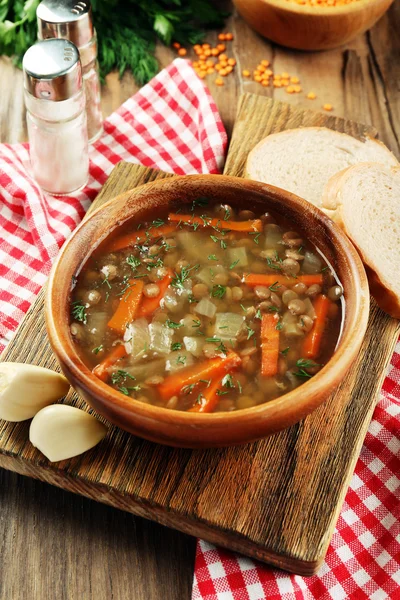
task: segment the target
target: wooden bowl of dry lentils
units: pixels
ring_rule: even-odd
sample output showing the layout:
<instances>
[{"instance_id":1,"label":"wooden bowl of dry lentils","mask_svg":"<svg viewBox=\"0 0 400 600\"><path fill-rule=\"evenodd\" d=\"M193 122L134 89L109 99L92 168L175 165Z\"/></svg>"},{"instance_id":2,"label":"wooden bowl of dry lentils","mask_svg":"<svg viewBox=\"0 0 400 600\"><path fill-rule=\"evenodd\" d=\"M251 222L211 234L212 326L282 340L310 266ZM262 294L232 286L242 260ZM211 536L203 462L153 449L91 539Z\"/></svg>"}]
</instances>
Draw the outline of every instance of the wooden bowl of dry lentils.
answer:
<instances>
[{"instance_id":1,"label":"wooden bowl of dry lentils","mask_svg":"<svg viewBox=\"0 0 400 600\"><path fill-rule=\"evenodd\" d=\"M334 48L343 45L358 35L363 33L373 26L389 8L394 0L234 0L237 9L240 14L256 31L274 42L287 47L303 50L322 50Z\"/></svg>"}]
</instances>

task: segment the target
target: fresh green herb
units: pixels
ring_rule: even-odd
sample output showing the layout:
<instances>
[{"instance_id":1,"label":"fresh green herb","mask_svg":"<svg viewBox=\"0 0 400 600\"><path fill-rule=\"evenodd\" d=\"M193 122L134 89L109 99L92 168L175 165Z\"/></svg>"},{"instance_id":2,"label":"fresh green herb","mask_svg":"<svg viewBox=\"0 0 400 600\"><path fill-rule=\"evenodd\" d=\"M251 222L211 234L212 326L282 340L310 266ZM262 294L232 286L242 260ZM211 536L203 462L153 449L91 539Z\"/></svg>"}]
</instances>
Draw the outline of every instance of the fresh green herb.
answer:
<instances>
[{"instance_id":1,"label":"fresh green herb","mask_svg":"<svg viewBox=\"0 0 400 600\"><path fill-rule=\"evenodd\" d=\"M214 243L215 241L215 243L219 241L217 237L213 235L210 235L210 239L211 238Z\"/></svg>"},{"instance_id":2,"label":"fresh green herb","mask_svg":"<svg viewBox=\"0 0 400 600\"><path fill-rule=\"evenodd\" d=\"M192 226L194 231L197 231L198 227L199 229L199 224L198 222L194 222L190 225Z\"/></svg>"},{"instance_id":3,"label":"fresh green herb","mask_svg":"<svg viewBox=\"0 0 400 600\"><path fill-rule=\"evenodd\" d=\"M131 270L135 270L141 265L141 261L136 257L132 255L129 255L126 259L126 263L133 269Z\"/></svg>"},{"instance_id":4,"label":"fresh green herb","mask_svg":"<svg viewBox=\"0 0 400 600\"><path fill-rule=\"evenodd\" d=\"M175 271L175 275L171 282L171 286L180 289L184 289L184 285L185 281L189 278L190 273L194 270L196 270L201 266L198 264L191 267L182 267L179 275Z\"/></svg>"},{"instance_id":5,"label":"fresh green herb","mask_svg":"<svg viewBox=\"0 0 400 600\"><path fill-rule=\"evenodd\" d=\"M229 393L229 391L223 391L219 389L218 390L217 388L216 395L221 396Z\"/></svg>"},{"instance_id":6,"label":"fresh green herb","mask_svg":"<svg viewBox=\"0 0 400 600\"><path fill-rule=\"evenodd\" d=\"M322 268L321 271L322 272L324 272L328 270L329 268L330 267L326 266Z\"/></svg>"},{"instance_id":7,"label":"fresh green herb","mask_svg":"<svg viewBox=\"0 0 400 600\"><path fill-rule=\"evenodd\" d=\"M229 267L230 271L231 270L239 263L240 259L238 259L232 263L231 264Z\"/></svg>"},{"instance_id":8,"label":"fresh green herb","mask_svg":"<svg viewBox=\"0 0 400 600\"><path fill-rule=\"evenodd\" d=\"M159 218L154 220L153 220L151 225L156 228L160 227L165 224L165 221Z\"/></svg>"},{"instance_id":9,"label":"fresh green herb","mask_svg":"<svg viewBox=\"0 0 400 600\"><path fill-rule=\"evenodd\" d=\"M247 340L251 339L255 334L255 329L254 331L251 327L247 325L246 327L247 329L248 334L247 336Z\"/></svg>"},{"instance_id":10,"label":"fresh green herb","mask_svg":"<svg viewBox=\"0 0 400 600\"><path fill-rule=\"evenodd\" d=\"M317 367L322 365L317 363L312 360L302 358L297 360L296 365L297 367L302 368L304 369Z\"/></svg>"},{"instance_id":11,"label":"fresh green herb","mask_svg":"<svg viewBox=\"0 0 400 600\"><path fill-rule=\"evenodd\" d=\"M227 353L227 349L223 342L221 340L221 342L217 348L218 351L226 355Z\"/></svg>"},{"instance_id":12,"label":"fresh green herb","mask_svg":"<svg viewBox=\"0 0 400 600\"><path fill-rule=\"evenodd\" d=\"M191 303L195 303L199 301L192 295L194 294L189 294L188 297L188 302Z\"/></svg>"},{"instance_id":13,"label":"fresh green herb","mask_svg":"<svg viewBox=\"0 0 400 600\"><path fill-rule=\"evenodd\" d=\"M106 285L110 290L112 286L111 285L108 278L109 278L109 277L108 273L104 278L101 284L102 285L106 284Z\"/></svg>"},{"instance_id":14,"label":"fresh green herb","mask_svg":"<svg viewBox=\"0 0 400 600\"><path fill-rule=\"evenodd\" d=\"M200 197L194 200L193 200L191 209L192 213L194 211L196 207L203 207L208 205L208 199L204 197Z\"/></svg>"},{"instance_id":15,"label":"fresh green herb","mask_svg":"<svg viewBox=\"0 0 400 600\"><path fill-rule=\"evenodd\" d=\"M283 325L282 321L279 321L276 325L275 329L279 331L283 329Z\"/></svg>"},{"instance_id":16,"label":"fresh green herb","mask_svg":"<svg viewBox=\"0 0 400 600\"><path fill-rule=\"evenodd\" d=\"M231 215L230 209L226 208L225 209L224 218L223 216L224 221L226 221L230 219Z\"/></svg>"},{"instance_id":17,"label":"fresh green herb","mask_svg":"<svg viewBox=\"0 0 400 600\"><path fill-rule=\"evenodd\" d=\"M187 385L182 388L182 393L186 394L186 395L190 393L194 388L196 385L196 383L192 383Z\"/></svg>"},{"instance_id":18,"label":"fresh green herb","mask_svg":"<svg viewBox=\"0 0 400 600\"><path fill-rule=\"evenodd\" d=\"M275 292L278 291L281 286L278 282L279 281L277 281L270 286L269 285L269 289L271 292Z\"/></svg>"},{"instance_id":19,"label":"fresh green herb","mask_svg":"<svg viewBox=\"0 0 400 600\"><path fill-rule=\"evenodd\" d=\"M260 309L258 309L255 316L256 319L262 320L262 314Z\"/></svg>"},{"instance_id":20,"label":"fresh green herb","mask_svg":"<svg viewBox=\"0 0 400 600\"><path fill-rule=\"evenodd\" d=\"M281 351L281 354L284 356L286 356L290 349L290 347L286 347L285 349Z\"/></svg>"},{"instance_id":21,"label":"fresh green herb","mask_svg":"<svg viewBox=\"0 0 400 600\"><path fill-rule=\"evenodd\" d=\"M226 329L229 327L227 326L219 326L218 329Z\"/></svg>"},{"instance_id":22,"label":"fresh green herb","mask_svg":"<svg viewBox=\"0 0 400 600\"><path fill-rule=\"evenodd\" d=\"M276 306L273 305L268 307L269 312L277 312L275 313L279 312L280 309Z\"/></svg>"},{"instance_id":23,"label":"fresh green herb","mask_svg":"<svg viewBox=\"0 0 400 600\"><path fill-rule=\"evenodd\" d=\"M134 386L121 386L117 387L118 390L125 395L129 395L129 390L138 391L141 389L140 385L136 385Z\"/></svg>"},{"instance_id":24,"label":"fresh green herb","mask_svg":"<svg viewBox=\"0 0 400 600\"><path fill-rule=\"evenodd\" d=\"M201 405L203 404L203 398L205 401L205 399L202 393L200 393L197 398L196 400L196 404Z\"/></svg>"},{"instance_id":25,"label":"fresh green herb","mask_svg":"<svg viewBox=\"0 0 400 600\"><path fill-rule=\"evenodd\" d=\"M172 321L169 319L167 319L165 323L165 326L172 329L177 329L183 327L183 323L179 323Z\"/></svg>"},{"instance_id":26,"label":"fresh green herb","mask_svg":"<svg viewBox=\"0 0 400 600\"><path fill-rule=\"evenodd\" d=\"M112 373L111 378L112 384L117 385L119 385L125 383L127 379L133 380L137 379L136 378L124 370L117 370Z\"/></svg>"},{"instance_id":27,"label":"fresh green herb","mask_svg":"<svg viewBox=\"0 0 400 600\"><path fill-rule=\"evenodd\" d=\"M83 303L79 301L76 301L72 303L71 313L73 317L76 321L79 321L86 325L87 323L87 318L86 307Z\"/></svg>"},{"instance_id":28,"label":"fresh green herb","mask_svg":"<svg viewBox=\"0 0 400 600\"><path fill-rule=\"evenodd\" d=\"M240 306L245 313L247 313L247 309L248 310L246 307L245 308L243 304L240 304Z\"/></svg>"},{"instance_id":29,"label":"fresh green herb","mask_svg":"<svg viewBox=\"0 0 400 600\"><path fill-rule=\"evenodd\" d=\"M224 377L222 380L222 385L228 388L234 388L235 386L234 384L232 375L228 374L224 376Z\"/></svg>"},{"instance_id":30,"label":"fresh green herb","mask_svg":"<svg viewBox=\"0 0 400 600\"><path fill-rule=\"evenodd\" d=\"M276 270L281 271L281 267L274 262L270 257L267 257L267 263L269 268Z\"/></svg>"},{"instance_id":31,"label":"fresh green herb","mask_svg":"<svg viewBox=\"0 0 400 600\"><path fill-rule=\"evenodd\" d=\"M105 298L105 303L107 303L109 299L110 294L108 293L110 292L106 291Z\"/></svg>"},{"instance_id":32,"label":"fresh green herb","mask_svg":"<svg viewBox=\"0 0 400 600\"><path fill-rule=\"evenodd\" d=\"M241 393L242 395L242 386L239 380L238 379L236 380L238 387L240 395Z\"/></svg>"},{"instance_id":33,"label":"fresh green herb","mask_svg":"<svg viewBox=\"0 0 400 600\"><path fill-rule=\"evenodd\" d=\"M143 254L146 254L148 251L148 246L147 246L143 244L136 244L137 249ZM148 234L148 232L146 232L146 237Z\"/></svg>"},{"instance_id":34,"label":"fresh green herb","mask_svg":"<svg viewBox=\"0 0 400 600\"><path fill-rule=\"evenodd\" d=\"M92 354L93 353L97 355L99 352L103 351L104 347L102 343L101 345L100 345L92 350Z\"/></svg>"},{"instance_id":35,"label":"fresh green herb","mask_svg":"<svg viewBox=\"0 0 400 600\"><path fill-rule=\"evenodd\" d=\"M177 364L182 364L183 366L186 362L186 356L183 356L179 355L176 361Z\"/></svg>"},{"instance_id":36,"label":"fresh green herb","mask_svg":"<svg viewBox=\"0 0 400 600\"><path fill-rule=\"evenodd\" d=\"M303 369L297 369L299 370L293 373L296 377L303 378L311 378L312 376L312 375L308 373Z\"/></svg>"},{"instance_id":37,"label":"fresh green herb","mask_svg":"<svg viewBox=\"0 0 400 600\"><path fill-rule=\"evenodd\" d=\"M171 349L173 351L177 351L181 349L182 348L182 344L178 342L176 342L172 344Z\"/></svg>"},{"instance_id":38,"label":"fresh green herb","mask_svg":"<svg viewBox=\"0 0 400 600\"><path fill-rule=\"evenodd\" d=\"M209 337L211 338L206 338L205 342L219 343L221 342L221 338L213 337Z\"/></svg>"},{"instance_id":39,"label":"fresh green herb","mask_svg":"<svg viewBox=\"0 0 400 600\"><path fill-rule=\"evenodd\" d=\"M258 245L259 243L259 238L261 234L260 232L249 232L249 235L254 235L254 239L253 237L254 242Z\"/></svg>"},{"instance_id":40,"label":"fresh green herb","mask_svg":"<svg viewBox=\"0 0 400 600\"><path fill-rule=\"evenodd\" d=\"M130 285L129 281L128 277L125 276L122 281L121 283L123 287L121 291L117 294L115 295L118 297L124 295L124 293L131 287L131 283Z\"/></svg>"},{"instance_id":41,"label":"fresh green herb","mask_svg":"<svg viewBox=\"0 0 400 600\"><path fill-rule=\"evenodd\" d=\"M225 295L227 287L219 284L216 285L214 285L211 292L211 296L214 297L222 299Z\"/></svg>"},{"instance_id":42,"label":"fresh green herb","mask_svg":"<svg viewBox=\"0 0 400 600\"><path fill-rule=\"evenodd\" d=\"M195 324L191 326L194 328L196 328L200 327L201 323L201 321L197 319L193 319L192 322Z\"/></svg>"},{"instance_id":43,"label":"fresh green herb","mask_svg":"<svg viewBox=\"0 0 400 600\"><path fill-rule=\"evenodd\" d=\"M200 379L199 381L206 384L207 386L208 388L211 382L211 380L206 380Z\"/></svg>"},{"instance_id":44,"label":"fresh green herb","mask_svg":"<svg viewBox=\"0 0 400 600\"><path fill-rule=\"evenodd\" d=\"M224 249L224 251L227 247L227 245L225 241L221 239L220 242L221 249Z\"/></svg>"},{"instance_id":45,"label":"fresh green herb","mask_svg":"<svg viewBox=\"0 0 400 600\"><path fill-rule=\"evenodd\" d=\"M200 215L200 218L203 222L203 226L205 226L205 227L209 225L211 221L211 217L209 217L206 215Z\"/></svg>"},{"instance_id":46,"label":"fresh green herb","mask_svg":"<svg viewBox=\"0 0 400 600\"><path fill-rule=\"evenodd\" d=\"M218 259L216 255L214 254L212 254L208 256L208 260L210 260L217 261Z\"/></svg>"}]
</instances>

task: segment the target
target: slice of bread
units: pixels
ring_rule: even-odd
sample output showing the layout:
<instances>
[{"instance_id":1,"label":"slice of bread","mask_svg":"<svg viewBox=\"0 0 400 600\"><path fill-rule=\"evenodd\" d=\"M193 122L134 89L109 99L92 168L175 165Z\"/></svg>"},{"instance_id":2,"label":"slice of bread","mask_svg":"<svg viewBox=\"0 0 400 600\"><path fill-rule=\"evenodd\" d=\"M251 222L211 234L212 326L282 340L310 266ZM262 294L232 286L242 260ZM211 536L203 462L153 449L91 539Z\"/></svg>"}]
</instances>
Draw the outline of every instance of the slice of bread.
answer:
<instances>
[{"instance_id":1,"label":"slice of bread","mask_svg":"<svg viewBox=\"0 0 400 600\"><path fill-rule=\"evenodd\" d=\"M400 167L390 167L375 163L362 163L346 169L331 179L326 188L322 203L331 217L341 226L358 250L365 265L369 281L371 293L380 307L393 317L400 318Z\"/></svg>"},{"instance_id":2,"label":"slice of bread","mask_svg":"<svg viewBox=\"0 0 400 600\"><path fill-rule=\"evenodd\" d=\"M287 190L305 199L316 206L320 207L324 189L329 179L338 172L346 168L361 162L376 162L391 166L400 166L395 157L383 143L371 138L367 138L362 142L349 135L337 132L326 128L311 127L288 130L268 136L258 143L248 156L246 167L246 176L251 179L267 183Z\"/></svg>"}]
</instances>

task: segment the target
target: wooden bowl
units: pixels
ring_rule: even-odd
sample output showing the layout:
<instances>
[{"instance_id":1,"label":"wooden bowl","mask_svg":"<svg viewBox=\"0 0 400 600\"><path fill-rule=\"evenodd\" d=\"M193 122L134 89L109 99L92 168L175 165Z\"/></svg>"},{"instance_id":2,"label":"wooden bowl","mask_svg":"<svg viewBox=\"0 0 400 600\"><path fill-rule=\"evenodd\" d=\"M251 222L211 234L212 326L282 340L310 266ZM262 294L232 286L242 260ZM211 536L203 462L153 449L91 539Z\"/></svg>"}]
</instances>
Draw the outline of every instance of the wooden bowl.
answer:
<instances>
[{"instance_id":1,"label":"wooden bowl","mask_svg":"<svg viewBox=\"0 0 400 600\"><path fill-rule=\"evenodd\" d=\"M241 15L258 33L283 46L303 50L323 50L337 47L344 44L373 26L389 8L394 0L357 0L348 4L330 7L302 5L290 0L234 0L237 10Z\"/></svg>"},{"instance_id":2,"label":"wooden bowl","mask_svg":"<svg viewBox=\"0 0 400 600\"><path fill-rule=\"evenodd\" d=\"M52 270L49 281L46 302L47 326L50 342L65 375L76 390L94 409L121 428L141 437L164 444L181 447L218 447L253 441L289 426L303 418L321 404L340 383L356 357L366 330L369 308L369 293L365 271L356 250L334 222L308 202L288 192L266 184L233 177L214 175L200 175L164 179L139 187L108 202L83 221L64 245ZM253 209L257 212L271 210L291 220L298 229L318 246L335 269L344 287L345 316L341 338L334 355L322 370L302 386L276 399L254 407L228 413L206 414L183 412L153 406L126 397L96 378L80 359L69 331L69 299L72 277L78 272L87 255L118 224L133 216L138 222L156 218L159 209L166 208L177 201L188 203L201 196L206 196L213 202L223 201L235 207Z\"/></svg>"}]
</instances>

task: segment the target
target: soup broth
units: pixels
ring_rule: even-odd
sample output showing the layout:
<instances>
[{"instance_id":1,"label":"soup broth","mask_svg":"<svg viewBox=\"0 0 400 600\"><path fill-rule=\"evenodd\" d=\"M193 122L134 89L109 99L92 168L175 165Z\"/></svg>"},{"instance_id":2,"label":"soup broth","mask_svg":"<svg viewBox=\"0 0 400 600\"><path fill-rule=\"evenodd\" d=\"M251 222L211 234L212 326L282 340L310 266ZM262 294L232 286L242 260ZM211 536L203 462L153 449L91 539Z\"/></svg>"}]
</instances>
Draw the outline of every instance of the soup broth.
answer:
<instances>
[{"instance_id":1,"label":"soup broth","mask_svg":"<svg viewBox=\"0 0 400 600\"><path fill-rule=\"evenodd\" d=\"M147 403L176 410L207 413L243 409L272 400L305 383L319 371L333 354L339 338L343 311L342 288L332 268L308 239L289 222L277 215L235 209L223 204L209 206L207 199L200 198L190 205L140 225L132 221L118 228L92 253L73 282L70 302L71 314L70 331L82 360L100 379L125 396Z\"/></svg>"}]
</instances>

